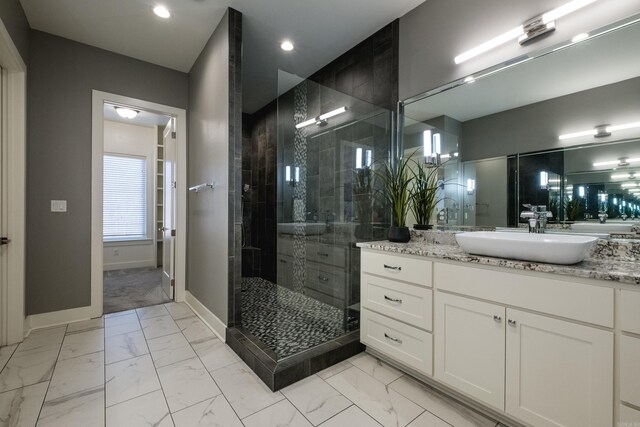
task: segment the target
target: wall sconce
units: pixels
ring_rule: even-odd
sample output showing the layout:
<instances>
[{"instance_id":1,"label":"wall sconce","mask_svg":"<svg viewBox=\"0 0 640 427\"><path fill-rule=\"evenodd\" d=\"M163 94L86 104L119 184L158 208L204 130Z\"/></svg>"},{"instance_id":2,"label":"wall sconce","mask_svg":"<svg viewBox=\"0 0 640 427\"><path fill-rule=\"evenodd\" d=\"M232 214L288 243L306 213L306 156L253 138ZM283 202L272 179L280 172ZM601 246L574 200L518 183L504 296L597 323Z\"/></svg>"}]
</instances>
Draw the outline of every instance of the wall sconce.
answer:
<instances>
[{"instance_id":1,"label":"wall sconce","mask_svg":"<svg viewBox=\"0 0 640 427\"><path fill-rule=\"evenodd\" d=\"M578 195L580 198L584 198L585 196L585 187L583 186L579 186L578 189Z\"/></svg>"},{"instance_id":2,"label":"wall sconce","mask_svg":"<svg viewBox=\"0 0 640 427\"><path fill-rule=\"evenodd\" d=\"M357 148L356 151L356 166L355 164L356 169L362 169L363 167L363 159L364 161L364 167L371 167L372 161L372 150L368 149L364 151L364 160L363 157L363 149L361 148Z\"/></svg>"},{"instance_id":3,"label":"wall sconce","mask_svg":"<svg viewBox=\"0 0 640 427\"><path fill-rule=\"evenodd\" d=\"M436 167L441 164L441 137L440 133L436 133L432 135L431 130L427 130L423 132L423 151L426 165Z\"/></svg>"},{"instance_id":4,"label":"wall sconce","mask_svg":"<svg viewBox=\"0 0 640 427\"><path fill-rule=\"evenodd\" d=\"M467 184L466 188L467 192L468 195L472 195L475 193L476 187L476 183L475 179L467 179Z\"/></svg>"},{"instance_id":5,"label":"wall sconce","mask_svg":"<svg viewBox=\"0 0 640 427\"><path fill-rule=\"evenodd\" d=\"M299 123L295 125L296 129L300 129L314 124L321 126L326 125L328 119L343 113L347 111L347 107L344 106L337 109L320 115L312 119Z\"/></svg>"},{"instance_id":6,"label":"wall sconce","mask_svg":"<svg viewBox=\"0 0 640 427\"><path fill-rule=\"evenodd\" d=\"M559 140L563 140L580 137L587 136L592 136L596 138L606 137L617 131L631 129L640 127L640 122L635 122L619 125L600 125L596 126L592 129L565 134L559 136Z\"/></svg>"},{"instance_id":7,"label":"wall sconce","mask_svg":"<svg viewBox=\"0 0 640 427\"><path fill-rule=\"evenodd\" d=\"M606 195L605 193L601 193L600 198L601 202L604 203L606 202Z\"/></svg>"},{"instance_id":8,"label":"wall sconce","mask_svg":"<svg viewBox=\"0 0 640 427\"><path fill-rule=\"evenodd\" d=\"M614 197L613 200L613 204L617 206L618 205L618 201L617 197Z\"/></svg>"},{"instance_id":9,"label":"wall sconce","mask_svg":"<svg viewBox=\"0 0 640 427\"><path fill-rule=\"evenodd\" d=\"M605 166L612 166L616 165L620 167L628 166L631 163L640 162L640 158L632 158L622 157L616 160L615 160L592 163L594 167Z\"/></svg>"},{"instance_id":10,"label":"wall sconce","mask_svg":"<svg viewBox=\"0 0 640 427\"><path fill-rule=\"evenodd\" d=\"M299 182L300 176L300 172L299 167L296 166L294 169L294 174L292 177L291 170L291 166L286 166L285 169L285 180L289 185L294 186Z\"/></svg>"},{"instance_id":11,"label":"wall sconce","mask_svg":"<svg viewBox=\"0 0 640 427\"><path fill-rule=\"evenodd\" d=\"M540 174L540 189L543 190L548 190L549 188L549 175L547 171L541 171Z\"/></svg>"},{"instance_id":12,"label":"wall sconce","mask_svg":"<svg viewBox=\"0 0 640 427\"><path fill-rule=\"evenodd\" d=\"M514 28L455 57L454 62L459 64L470 59L517 38L521 46L546 33L555 30L556 27L555 20L567 15L575 11L596 1L597 0L573 0L553 10L536 17Z\"/></svg>"}]
</instances>

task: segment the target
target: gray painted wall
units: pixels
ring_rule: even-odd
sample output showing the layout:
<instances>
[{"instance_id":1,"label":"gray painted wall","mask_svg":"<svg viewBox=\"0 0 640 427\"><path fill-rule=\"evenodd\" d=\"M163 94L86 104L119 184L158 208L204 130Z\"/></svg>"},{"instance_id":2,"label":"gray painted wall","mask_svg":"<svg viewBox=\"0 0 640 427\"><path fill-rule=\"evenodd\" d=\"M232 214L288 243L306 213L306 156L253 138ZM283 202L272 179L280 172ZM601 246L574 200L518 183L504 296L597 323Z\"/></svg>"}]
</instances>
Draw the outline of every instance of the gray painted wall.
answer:
<instances>
[{"instance_id":1,"label":"gray painted wall","mask_svg":"<svg viewBox=\"0 0 640 427\"><path fill-rule=\"evenodd\" d=\"M240 73L241 15L236 11L229 9L214 32L189 73L189 185L215 181L215 190L189 194L189 232L188 236L187 289L222 321L229 325L233 323L233 294L236 289L236 274L239 293L240 265L240 256L236 259L236 251L240 250L240 220L241 152L242 145L241 122L241 96ZM235 192L236 182L239 188Z\"/></svg>"},{"instance_id":2,"label":"gray painted wall","mask_svg":"<svg viewBox=\"0 0 640 427\"><path fill-rule=\"evenodd\" d=\"M640 2L610 0L598 1L557 21L557 30L551 35L521 48L516 40L459 65L454 64L454 57L542 13L564 4L568 0L486 0L480 1L458 0L429 0L400 18L400 29L399 96L401 100L440 86L457 79L527 53L568 40L577 34L600 27L640 11Z\"/></svg>"},{"instance_id":3,"label":"gray painted wall","mask_svg":"<svg viewBox=\"0 0 640 427\"><path fill-rule=\"evenodd\" d=\"M559 148L577 144L572 140L558 141L558 136L570 129L582 130L591 128L597 124L634 123L640 115L640 104L637 99L640 92L640 77L532 104L518 108L467 121L462 124L462 146L461 155L464 161ZM616 134L606 138L599 138L598 142L617 140Z\"/></svg>"},{"instance_id":4,"label":"gray painted wall","mask_svg":"<svg viewBox=\"0 0 640 427\"><path fill-rule=\"evenodd\" d=\"M25 14L20 4L19 0L2 0L0 3L0 17L20 54L24 62L28 64L29 56L29 46L30 28Z\"/></svg>"},{"instance_id":5,"label":"gray painted wall","mask_svg":"<svg viewBox=\"0 0 640 427\"><path fill-rule=\"evenodd\" d=\"M188 108L188 78L186 74L37 31L31 31L28 82L27 225L26 298L27 314L35 314L90 305L91 125L91 106L93 89L119 94L180 108ZM50 199L63 199L68 201L68 213L50 213Z\"/></svg>"}]
</instances>

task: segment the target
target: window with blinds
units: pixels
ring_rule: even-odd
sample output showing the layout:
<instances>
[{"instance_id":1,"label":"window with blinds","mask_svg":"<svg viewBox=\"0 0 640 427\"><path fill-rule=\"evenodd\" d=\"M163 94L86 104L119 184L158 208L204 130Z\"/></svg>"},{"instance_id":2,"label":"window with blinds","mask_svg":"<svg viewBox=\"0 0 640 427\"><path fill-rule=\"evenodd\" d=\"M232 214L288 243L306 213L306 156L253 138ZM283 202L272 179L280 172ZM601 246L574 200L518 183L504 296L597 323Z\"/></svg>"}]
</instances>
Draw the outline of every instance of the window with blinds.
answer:
<instances>
[{"instance_id":1,"label":"window with blinds","mask_svg":"<svg viewBox=\"0 0 640 427\"><path fill-rule=\"evenodd\" d=\"M103 185L103 236L104 240L115 239L135 239L146 238L147 222L146 183L146 158L113 154L104 154Z\"/></svg>"}]
</instances>

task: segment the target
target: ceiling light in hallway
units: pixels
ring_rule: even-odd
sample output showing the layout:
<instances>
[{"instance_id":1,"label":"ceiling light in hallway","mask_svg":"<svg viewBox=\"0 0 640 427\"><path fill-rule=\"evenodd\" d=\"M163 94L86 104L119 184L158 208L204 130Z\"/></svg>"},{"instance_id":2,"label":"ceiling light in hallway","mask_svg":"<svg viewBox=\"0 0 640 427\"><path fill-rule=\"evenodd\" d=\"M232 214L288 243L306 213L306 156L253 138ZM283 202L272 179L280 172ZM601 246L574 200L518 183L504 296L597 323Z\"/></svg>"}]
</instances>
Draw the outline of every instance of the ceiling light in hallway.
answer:
<instances>
[{"instance_id":1,"label":"ceiling light in hallway","mask_svg":"<svg viewBox=\"0 0 640 427\"><path fill-rule=\"evenodd\" d=\"M281 49L285 51L292 51L294 48L294 46L291 41L287 40L284 40L281 45Z\"/></svg>"},{"instance_id":2,"label":"ceiling light in hallway","mask_svg":"<svg viewBox=\"0 0 640 427\"><path fill-rule=\"evenodd\" d=\"M159 5L155 7L154 6L153 12L158 16L165 19L169 18L171 15L167 8L163 6Z\"/></svg>"},{"instance_id":3,"label":"ceiling light in hallway","mask_svg":"<svg viewBox=\"0 0 640 427\"><path fill-rule=\"evenodd\" d=\"M124 118L131 119L137 116L138 112L138 111L129 108L119 107L114 107L116 111L120 116Z\"/></svg>"}]
</instances>

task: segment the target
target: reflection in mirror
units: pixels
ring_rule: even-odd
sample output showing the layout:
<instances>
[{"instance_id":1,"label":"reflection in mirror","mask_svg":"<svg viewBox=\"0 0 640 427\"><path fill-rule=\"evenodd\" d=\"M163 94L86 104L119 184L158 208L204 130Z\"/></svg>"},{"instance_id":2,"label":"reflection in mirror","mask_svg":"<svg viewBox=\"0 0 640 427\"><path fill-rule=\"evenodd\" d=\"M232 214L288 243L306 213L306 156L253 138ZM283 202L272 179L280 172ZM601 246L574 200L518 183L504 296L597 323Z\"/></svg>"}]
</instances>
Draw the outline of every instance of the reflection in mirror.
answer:
<instances>
[{"instance_id":1,"label":"reflection in mirror","mask_svg":"<svg viewBox=\"0 0 640 427\"><path fill-rule=\"evenodd\" d=\"M526 223L520 217L526 203L550 212L549 227L583 229L584 225L566 225L574 223L592 223L594 229L631 231L633 221L640 219L640 158L640 42L640 15L591 32L588 39L577 42L567 42L530 56L525 56L403 102L404 124L401 143L406 156L421 147L425 130L442 135L441 157L449 160L443 164L441 178L445 183L445 198L438 208L437 225L497 227L515 227Z\"/></svg>"}]
</instances>

